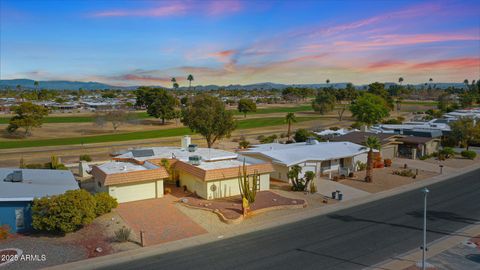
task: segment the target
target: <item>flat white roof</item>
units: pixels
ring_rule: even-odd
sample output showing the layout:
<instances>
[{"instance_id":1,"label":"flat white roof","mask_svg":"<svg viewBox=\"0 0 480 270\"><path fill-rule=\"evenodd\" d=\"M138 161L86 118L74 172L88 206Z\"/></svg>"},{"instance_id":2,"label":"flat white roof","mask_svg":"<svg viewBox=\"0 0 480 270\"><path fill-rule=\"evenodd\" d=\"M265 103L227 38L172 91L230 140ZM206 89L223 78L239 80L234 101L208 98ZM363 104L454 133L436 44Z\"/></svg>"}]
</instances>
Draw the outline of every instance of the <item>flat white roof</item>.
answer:
<instances>
[{"instance_id":1,"label":"flat white roof","mask_svg":"<svg viewBox=\"0 0 480 270\"><path fill-rule=\"evenodd\" d=\"M129 172L138 171L148 170L157 168L159 167L149 162L146 162L142 165L135 164L127 162L119 162L111 161L113 162L108 162L98 166L97 167L107 174L125 173Z\"/></svg>"},{"instance_id":2,"label":"flat white roof","mask_svg":"<svg viewBox=\"0 0 480 270\"><path fill-rule=\"evenodd\" d=\"M67 170L26 169L10 168L0 168L0 201L30 201L36 198L57 195L65 193L68 190L74 190L80 188L71 171ZM22 171L22 182L14 182L4 181L8 175L12 174L15 171Z\"/></svg>"},{"instance_id":3,"label":"flat white roof","mask_svg":"<svg viewBox=\"0 0 480 270\"><path fill-rule=\"evenodd\" d=\"M174 158L185 162L188 161L190 156L201 156L203 161L211 161L227 159L235 159L239 156L235 153L222 150L210 148L197 148L197 150L193 152L189 152L189 151L180 147L154 147L150 148L146 148L136 149L132 151L145 150L149 150L153 151L152 155L135 157L134 152L130 151L120 155L115 158L132 158L139 161L143 161L153 159L160 159L165 158L169 159Z\"/></svg>"},{"instance_id":4,"label":"flat white roof","mask_svg":"<svg viewBox=\"0 0 480 270\"><path fill-rule=\"evenodd\" d=\"M196 166L204 170L211 170L229 168L235 167L237 168L244 165L244 161L246 166L250 165L262 163L266 163L264 161L253 158L246 156L238 156L238 158L236 159L232 159L216 161L206 162L201 162L200 165Z\"/></svg>"},{"instance_id":5,"label":"flat white roof","mask_svg":"<svg viewBox=\"0 0 480 270\"><path fill-rule=\"evenodd\" d=\"M303 143L284 144L274 143L255 145L250 149L241 153L247 155L250 153L262 155L272 160L272 162L279 163L289 166L308 161L320 161L351 157L367 152L369 150L360 145L349 142L317 142L314 144L309 144L301 142Z\"/></svg>"}]
</instances>

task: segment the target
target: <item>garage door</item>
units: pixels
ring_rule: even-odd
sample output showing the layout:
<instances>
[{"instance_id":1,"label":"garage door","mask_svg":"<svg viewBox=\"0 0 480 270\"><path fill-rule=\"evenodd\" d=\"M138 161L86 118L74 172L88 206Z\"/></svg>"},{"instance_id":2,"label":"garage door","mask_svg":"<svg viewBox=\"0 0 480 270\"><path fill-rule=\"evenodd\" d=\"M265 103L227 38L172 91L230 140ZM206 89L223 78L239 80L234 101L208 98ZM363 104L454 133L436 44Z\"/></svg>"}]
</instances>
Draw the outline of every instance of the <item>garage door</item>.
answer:
<instances>
[{"instance_id":1,"label":"garage door","mask_svg":"<svg viewBox=\"0 0 480 270\"><path fill-rule=\"evenodd\" d=\"M147 183L142 183L129 185L110 187L110 195L116 198L119 203L141 200L156 198L155 182L151 182Z\"/></svg>"},{"instance_id":2,"label":"garage door","mask_svg":"<svg viewBox=\"0 0 480 270\"><path fill-rule=\"evenodd\" d=\"M382 154L382 158L385 159L393 159L395 156L395 146L387 146L381 149Z\"/></svg>"}]
</instances>

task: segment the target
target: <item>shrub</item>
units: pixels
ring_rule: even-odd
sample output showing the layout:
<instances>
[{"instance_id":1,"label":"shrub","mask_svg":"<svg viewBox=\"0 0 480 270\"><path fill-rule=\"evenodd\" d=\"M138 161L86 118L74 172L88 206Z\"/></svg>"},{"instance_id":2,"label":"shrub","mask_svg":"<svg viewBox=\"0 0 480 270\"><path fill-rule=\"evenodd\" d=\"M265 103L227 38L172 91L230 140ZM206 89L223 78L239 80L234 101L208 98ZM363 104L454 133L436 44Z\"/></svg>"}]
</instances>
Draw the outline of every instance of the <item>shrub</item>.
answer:
<instances>
[{"instance_id":1,"label":"shrub","mask_svg":"<svg viewBox=\"0 0 480 270\"><path fill-rule=\"evenodd\" d=\"M72 232L92 222L96 216L96 203L95 199L91 194L84 190L71 190L61 195L39 198L34 199L32 206L32 225L35 230L45 231L57 233L65 233Z\"/></svg>"},{"instance_id":2,"label":"shrub","mask_svg":"<svg viewBox=\"0 0 480 270\"><path fill-rule=\"evenodd\" d=\"M131 232L131 229L127 228L125 226L119 229L120 230L115 231L115 237L118 242L127 242L129 240Z\"/></svg>"},{"instance_id":3,"label":"shrub","mask_svg":"<svg viewBox=\"0 0 480 270\"><path fill-rule=\"evenodd\" d=\"M354 173L352 172L351 171L348 175L349 178L353 178L354 177Z\"/></svg>"},{"instance_id":4,"label":"shrub","mask_svg":"<svg viewBox=\"0 0 480 270\"><path fill-rule=\"evenodd\" d=\"M366 169L367 165L367 164L360 161L358 161L357 160L356 165L358 171L362 171Z\"/></svg>"},{"instance_id":5,"label":"shrub","mask_svg":"<svg viewBox=\"0 0 480 270\"><path fill-rule=\"evenodd\" d=\"M243 140L239 142L239 148L244 149L248 148L250 146L250 142L246 140Z\"/></svg>"},{"instance_id":6,"label":"shrub","mask_svg":"<svg viewBox=\"0 0 480 270\"><path fill-rule=\"evenodd\" d=\"M116 198L114 198L107 193L106 192L102 192L94 195L95 201L96 203L95 212L97 216L101 216L102 215L111 212L112 209L117 207L118 205Z\"/></svg>"},{"instance_id":7,"label":"shrub","mask_svg":"<svg viewBox=\"0 0 480 270\"><path fill-rule=\"evenodd\" d=\"M454 152L453 148L449 147L444 147L443 149L439 151L439 157L441 154L444 158L448 159L451 158L455 156L455 150Z\"/></svg>"},{"instance_id":8,"label":"shrub","mask_svg":"<svg viewBox=\"0 0 480 270\"><path fill-rule=\"evenodd\" d=\"M92 159L89 155L85 154L83 156L82 154L79 158L80 162L81 161L91 162L92 160Z\"/></svg>"},{"instance_id":9,"label":"shrub","mask_svg":"<svg viewBox=\"0 0 480 270\"><path fill-rule=\"evenodd\" d=\"M391 167L392 163L392 160L390 159L384 159L384 166L387 167Z\"/></svg>"},{"instance_id":10,"label":"shrub","mask_svg":"<svg viewBox=\"0 0 480 270\"><path fill-rule=\"evenodd\" d=\"M394 173L392 174L401 176L406 177L414 177L415 175L411 169L405 169L401 170L396 170L392 172Z\"/></svg>"},{"instance_id":11,"label":"shrub","mask_svg":"<svg viewBox=\"0 0 480 270\"><path fill-rule=\"evenodd\" d=\"M317 192L318 190L316 185L314 181L311 181L310 186L310 193L312 193L312 194Z\"/></svg>"},{"instance_id":12,"label":"shrub","mask_svg":"<svg viewBox=\"0 0 480 270\"><path fill-rule=\"evenodd\" d=\"M339 127L335 126L328 128L333 131L336 131L340 129Z\"/></svg>"},{"instance_id":13,"label":"shrub","mask_svg":"<svg viewBox=\"0 0 480 270\"><path fill-rule=\"evenodd\" d=\"M10 228L8 225L3 225L1 226L0 227L0 240L2 240L7 239L10 233L9 234Z\"/></svg>"},{"instance_id":14,"label":"shrub","mask_svg":"<svg viewBox=\"0 0 480 270\"><path fill-rule=\"evenodd\" d=\"M312 136L312 132L308 131L310 130L303 129L299 129L295 132L294 136L294 140L297 142L303 142L307 141L308 138Z\"/></svg>"},{"instance_id":15,"label":"shrub","mask_svg":"<svg viewBox=\"0 0 480 270\"><path fill-rule=\"evenodd\" d=\"M30 169L44 169L45 167L44 165L40 164L27 164L26 163L25 168Z\"/></svg>"},{"instance_id":16,"label":"shrub","mask_svg":"<svg viewBox=\"0 0 480 270\"><path fill-rule=\"evenodd\" d=\"M461 156L465 158L471 159L471 160L475 159L475 158L477 155L477 153L473 151L469 150L465 150L461 152Z\"/></svg>"},{"instance_id":17,"label":"shrub","mask_svg":"<svg viewBox=\"0 0 480 270\"><path fill-rule=\"evenodd\" d=\"M267 137L263 136L262 140L261 138L260 141L260 143L264 144L267 143L272 143L279 137L275 134L274 134L272 135L271 135ZM260 136L258 137L260 138Z\"/></svg>"}]
</instances>

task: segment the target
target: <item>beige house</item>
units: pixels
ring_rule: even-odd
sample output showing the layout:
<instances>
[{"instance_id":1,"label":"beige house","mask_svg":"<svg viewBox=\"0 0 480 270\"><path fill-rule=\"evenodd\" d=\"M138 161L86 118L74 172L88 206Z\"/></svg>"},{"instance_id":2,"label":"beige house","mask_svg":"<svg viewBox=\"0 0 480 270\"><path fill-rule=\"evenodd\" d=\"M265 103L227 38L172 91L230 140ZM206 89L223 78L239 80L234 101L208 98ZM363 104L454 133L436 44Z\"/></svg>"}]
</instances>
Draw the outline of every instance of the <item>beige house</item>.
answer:
<instances>
[{"instance_id":1,"label":"beige house","mask_svg":"<svg viewBox=\"0 0 480 270\"><path fill-rule=\"evenodd\" d=\"M175 163L175 169L179 176L180 184L187 187L188 190L195 191L198 196L207 199L213 199L238 195L240 194L238 178L240 172L239 168L243 165L242 161L237 159L233 160L226 160L214 162L206 162L195 166L185 162L180 161ZM272 164L268 163L263 163L255 164L246 162L247 172L250 175L257 173L260 178L257 188L258 191L269 190L270 186L270 174L273 170Z\"/></svg>"},{"instance_id":2,"label":"beige house","mask_svg":"<svg viewBox=\"0 0 480 270\"><path fill-rule=\"evenodd\" d=\"M255 173L260 175L260 181L256 190L269 190L270 175L273 171L272 164L258 159L240 157L235 153L217 149L199 148L194 145L190 144L190 138L186 135L182 140L182 147L155 147L131 150L113 158L112 162L93 167L91 172L95 179L95 186L97 191L106 191L120 202L125 202L162 197L164 193L164 180L170 180L205 199L213 199L234 196L240 194L238 178L240 168L244 163L247 168L247 172L250 176Z\"/></svg>"},{"instance_id":3,"label":"beige house","mask_svg":"<svg viewBox=\"0 0 480 270\"><path fill-rule=\"evenodd\" d=\"M127 162L110 162L97 166L93 166L91 172L94 177L95 185L95 190L98 192L107 192L120 203L148 199L159 198L164 196L164 189L163 180L170 176L164 168L153 164L149 162L145 162L141 165Z\"/></svg>"}]
</instances>

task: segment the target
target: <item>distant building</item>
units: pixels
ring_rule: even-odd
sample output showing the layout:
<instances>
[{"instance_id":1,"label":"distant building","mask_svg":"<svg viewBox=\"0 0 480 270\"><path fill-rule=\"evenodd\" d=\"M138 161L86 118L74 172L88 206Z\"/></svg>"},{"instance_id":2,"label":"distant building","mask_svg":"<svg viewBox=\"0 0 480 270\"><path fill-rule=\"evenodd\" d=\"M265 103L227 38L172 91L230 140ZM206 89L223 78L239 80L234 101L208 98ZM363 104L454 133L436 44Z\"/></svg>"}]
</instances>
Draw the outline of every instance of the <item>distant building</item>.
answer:
<instances>
[{"instance_id":1,"label":"distant building","mask_svg":"<svg viewBox=\"0 0 480 270\"><path fill-rule=\"evenodd\" d=\"M32 221L31 212L31 207L33 199L42 197L62 194L69 190L75 190L79 188L78 184L71 171L63 170L24 169L6 168L0 168L0 225L8 225L12 232L22 232L30 230Z\"/></svg>"}]
</instances>

